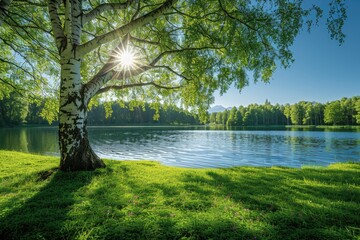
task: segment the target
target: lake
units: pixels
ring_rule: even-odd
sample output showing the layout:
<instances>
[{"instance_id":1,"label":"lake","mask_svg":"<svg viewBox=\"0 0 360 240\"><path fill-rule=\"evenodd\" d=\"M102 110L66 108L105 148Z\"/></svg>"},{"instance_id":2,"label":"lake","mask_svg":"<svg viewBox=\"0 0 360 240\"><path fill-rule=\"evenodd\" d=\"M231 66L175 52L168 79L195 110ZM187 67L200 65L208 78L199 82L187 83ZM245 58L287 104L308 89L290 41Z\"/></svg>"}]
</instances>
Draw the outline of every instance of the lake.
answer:
<instances>
[{"instance_id":1,"label":"lake","mask_svg":"<svg viewBox=\"0 0 360 240\"><path fill-rule=\"evenodd\" d=\"M156 160L165 165L184 167L193 167L197 168L208 167L255 166L279 166L300 167L306 165L314 165L325 166L335 162L355 161L360 163L360 133L355 131L347 132L329 131L325 129L316 131L297 129L267 130L215 130L204 127L89 127L89 138L94 151L102 158L121 160ZM59 155L56 127L34 127L32 128L0 128L0 149L11 150L49 155Z\"/></svg>"}]
</instances>

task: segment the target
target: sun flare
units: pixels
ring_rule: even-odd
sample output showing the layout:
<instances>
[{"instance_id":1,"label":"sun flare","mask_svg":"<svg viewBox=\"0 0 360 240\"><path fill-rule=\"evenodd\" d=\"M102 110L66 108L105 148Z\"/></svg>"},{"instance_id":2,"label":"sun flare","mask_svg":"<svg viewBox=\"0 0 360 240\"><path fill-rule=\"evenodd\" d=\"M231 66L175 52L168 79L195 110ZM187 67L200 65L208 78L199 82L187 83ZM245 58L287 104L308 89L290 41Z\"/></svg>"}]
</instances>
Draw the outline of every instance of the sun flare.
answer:
<instances>
[{"instance_id":1,"label":"sun flare","mask_svg":"<svg viewBox=\"0 0 360 240\"><path fill-rule=\"evenodd\" d=\"M135 56L134 52L130 51L129 49L125 49L125 50L121 52L119 56L119 60L121 65L127 68L131 68L134 67L135 63Z\"/></svg>"},{"instance_id":2,"label":"sun flare","mask_svg":"<svg viewBox=\"0 0 360 240\"><path fill-rule=\"evenodd\" d=\"M119 70L130 71L134 69L136 69L139 64L138 60L139 61L137 53L131 48L127 47L117 51L115 56L116 68Z\"/></svg>"}]
</instances>

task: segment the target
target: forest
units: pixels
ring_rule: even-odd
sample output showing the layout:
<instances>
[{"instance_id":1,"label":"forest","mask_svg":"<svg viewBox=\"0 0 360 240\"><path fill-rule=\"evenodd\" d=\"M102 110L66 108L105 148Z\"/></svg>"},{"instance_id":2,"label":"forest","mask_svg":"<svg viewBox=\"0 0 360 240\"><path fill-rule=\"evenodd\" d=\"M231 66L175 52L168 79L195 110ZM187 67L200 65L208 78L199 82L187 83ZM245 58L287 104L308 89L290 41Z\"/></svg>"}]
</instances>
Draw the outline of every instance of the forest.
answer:
<instances>
[{"instance_id":1,"label":"forest","mask_svg":"<svg viewBox=\"0 0 360 240\"><path fill-rule=\"evenodd\" d=\"M215 112L208 115L205 124L216 124L229 126L290 125L360 125L360 96L355 96L350 98L345 97L341 99L325 103L301 101L294 104L288 104L282 105L278 104L272 105L268 100L263 104L251 104L247 106L232 107L231 109L220 112ZM134 106L130 103L122 103L124 104L106 102L91 108L88 115L88 125L197 125L203 123L197 115L176 106L161 106L157 112L149 103L142 106ZM14 92L0 101L0 127L11 126L44 124L49 124L45 117L49 112L44 110L44 104L30 104L24 101L21 96ZM57 120L51 124L58 125Z\"/></svg>"},{"instance_id":2,"label":"forest","mask_svg":"<svg viewBox=\"0 0 360 240\"><path fill-rule=\"evenodd\" d=\"M292 105L288 104L282 105L278 104L272 105L268 100L263 104L251 104L246 107L240 105L238 108L234 107L228 110L211 114L209 120L210 124L220 124L230 126L245 126L268 125L355 125L360 124L360 96L355 96L351 98L345 97L339 100L328 102L324 104L316 102L301 101Z\"/></svg>"},{"instance_id":3,"label":"forest","mask_svg":"<svg viewBox=\"0 0 360 240\"><path fill-rule=\"evenodd\" d=\"M92 107L88 114L88 124L91 125L197 125L201 123L196 115L175 106L160 106L158 110L154 110L158 107L153 107L149 104L143 104L143 106L133 106L132 102L119 104L120 103L116 103L108 102ZM58 125L57 117L53 116L55 121L51 122L47 121L49 114L53 114L48 108L45 104L49 103L45 101L38 103L27 103L20 95L14 92L0 100L0 127L8 127L24 125L49 125L47 124Z\"/></svg>"}]
</instances>

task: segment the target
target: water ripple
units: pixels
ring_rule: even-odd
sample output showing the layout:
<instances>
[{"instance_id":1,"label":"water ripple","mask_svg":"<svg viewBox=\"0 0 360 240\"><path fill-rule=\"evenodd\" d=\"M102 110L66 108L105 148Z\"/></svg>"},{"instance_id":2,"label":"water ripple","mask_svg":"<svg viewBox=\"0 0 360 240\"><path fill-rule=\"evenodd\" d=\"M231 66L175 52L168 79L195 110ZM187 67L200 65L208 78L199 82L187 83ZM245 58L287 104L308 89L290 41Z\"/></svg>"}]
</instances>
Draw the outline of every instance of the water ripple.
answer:
<instances>
[{"instance_id":1,"label":"water ripple","mask_svg":"<svg viewBox=\"0 0 360 240\"><path fill-rule=\"evenodd\" d=\"M199 168L208 167L255 166L279 166L300 167L304 165L318 165L325 166L333 162L355 161L360 162L360 132L297 131L286 130L282 131L234 131L195 129L151 127L89 127L89 140L97 154L103 158L122 160L154 160L166 165L185 167L195 167ZM57 135L57 128L38 127L40 128L24 128L0 129L0 149L28 152L50 155L59 155Z\"/></svg>"},{"instance_id":2,"label":"water ripple","mask_svg":"<svg viewBox=\"0 0 360 240\"><path fill-rule=\"evenodd\" d=\"M185 167L224 167L248 165L253 166L284 166L299 167L305 165L327 165L332 162L351 161L360 161L359 133L349 132L338 132L329 134L329 132L283 131L221 131L187 130L146 129L142 131L133 130L129 133L126 129L119 128L118 132L114 132L104 145L102 139L108 134L91 132L92 144L101 157L115 159L124 159L137 160L146 159L159 161L166 165Z\"/></svg>"}]
</instances>

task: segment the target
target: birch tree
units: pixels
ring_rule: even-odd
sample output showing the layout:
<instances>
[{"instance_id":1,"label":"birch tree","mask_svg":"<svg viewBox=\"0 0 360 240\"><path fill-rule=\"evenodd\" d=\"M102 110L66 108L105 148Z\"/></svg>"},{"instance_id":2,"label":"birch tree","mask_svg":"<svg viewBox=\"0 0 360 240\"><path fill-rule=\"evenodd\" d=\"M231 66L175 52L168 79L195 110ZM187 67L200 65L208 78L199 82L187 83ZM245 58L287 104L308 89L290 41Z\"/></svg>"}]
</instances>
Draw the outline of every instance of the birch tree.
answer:
<instances>
[{"instance_id":1,"label":"birch tree","mask_svg":"<svg viewBox=\"0 0 360 240\"><path fill-rule=\"evenodd\" d=\"M175 103L204 115L208 107L213 101L213 93L218 89L222 95L233 85L240 90L249 84L250 80L268 82L278 66L288 67L294 61L290 48L299 32L316 24L323 12L318 6L304 7L302 0L259 0L255 1L241 0L194 0L190 1L170 0L116 0L112 1L100 0L1 0L0 8L0 44L1 48L0 65L0 78L2 94L15 90L23 93L30 99L34 99L38 96L60 100L45 104L45 116L54 116L49 113L57 108L59 124L59 140L61 156L60 170L90 170L105 166L103 162L94 152L89 143L86 127L88 107L99 99L119 99L119 101L131 101L134 105L149 102L155 109L161 103ZM342 43L344 36L341 30L346 16L345 7L342 0L332 0L326 23L331 37Z\"/></svg>"}]
</instances>

